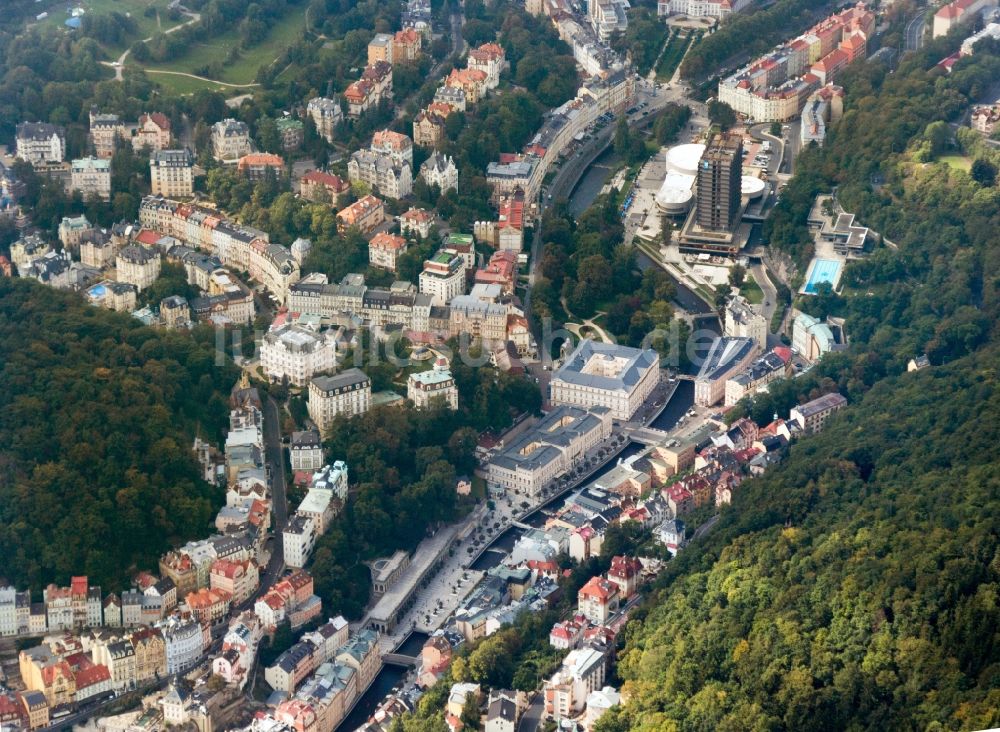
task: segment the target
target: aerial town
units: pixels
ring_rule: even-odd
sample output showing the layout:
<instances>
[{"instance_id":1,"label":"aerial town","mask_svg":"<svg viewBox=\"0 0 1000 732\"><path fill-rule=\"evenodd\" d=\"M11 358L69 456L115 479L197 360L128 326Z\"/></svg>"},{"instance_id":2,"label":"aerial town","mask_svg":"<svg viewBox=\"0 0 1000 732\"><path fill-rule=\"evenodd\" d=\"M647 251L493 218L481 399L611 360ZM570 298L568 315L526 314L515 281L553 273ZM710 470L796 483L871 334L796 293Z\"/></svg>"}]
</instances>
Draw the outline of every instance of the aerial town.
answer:
<instances>
[{"instance_id":1,"label":"aerial town","mask_svg":"<svg viewBox=\"0 0 1000 732\"><path fill-rule=\"evenodd\" d=\"M1000 726L995 680L996 578L996 380L1000 203L1000 9L993 0L861 2L832 5L806 0L562 0L342 3L325 0L13 0L0 35L0 384L0 593L0 730L261 732L606 732L672 729L985 729Z\"/></svg>"}]
</instances>

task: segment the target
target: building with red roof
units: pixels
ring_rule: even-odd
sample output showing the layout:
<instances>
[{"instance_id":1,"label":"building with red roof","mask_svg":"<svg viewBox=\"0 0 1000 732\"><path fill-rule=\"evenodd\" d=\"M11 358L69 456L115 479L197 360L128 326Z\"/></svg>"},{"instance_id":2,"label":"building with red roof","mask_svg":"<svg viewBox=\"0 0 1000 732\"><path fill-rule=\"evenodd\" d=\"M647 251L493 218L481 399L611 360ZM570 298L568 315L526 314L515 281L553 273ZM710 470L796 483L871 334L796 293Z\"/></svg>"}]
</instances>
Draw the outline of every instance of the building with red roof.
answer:
<instances>
[{"instance_id":1,"label":"building with red roof","mask_svg":"<svg viewBox=\"0 0 1000 732\"><path fill-rule=\"evenodd\" d=\"M134 150L139 151L145 148L155 151L161 151L171 147L171 124L167 115L157 112L140 115L138 122L138 128L132 132L132 145Z\"/></svg>"},{"instance_id":2,"label":"building with red roof","mask_svg":"<svg viewBox=\"0 0 1000 732\"><path fill-rule=\"evenodd\" d=\"M232 602L240 605L254 593L259 585L259 569L253 560L236 561L225 559L219 559L212 563L210 574L210 586L212 590L220 591L230 596Z\"/></svg>"},{"instance_id":3,"label":"building with red roof","mask_svg":"<svg viewBox=\"0 0 1000 732\"><path fill-rule=\"evenodd\" d=\"M89 665L83 663L75 674L75 700L78 704L92 698L113 693L111 674L107 667L101 664L93 664L87 659ZM86 658L84 654L78 654Z\"/></svg>"},{"instance_id":4,"label":"building with red roof","mask_svg":"<svg viewBox=\"0 0 1000 732\"><path fill-rule=\"evenodd\" d=\"M156 243L163 237L160 233L147 229L142 229L135 236L134 241L137 243L150 248L155 247Z\"/></svg>"},{"instance_id":5,"label":"building with red roof","mask_svg":"<svg viewBox=\"0 0 1000 732\"><path fill-rule=\"evenodd\" d=\"M694 508L694 497L691 491L678 482L664 488L662 492L669 506L675 515L682 515L688 512Z\"/></svg>"},{"instance_id":6,"label":"building with red roof","mask_svg":"<svg viewBox=\"0 0 1000 732\"><path fill-rule=\"evenodd\" d=\"M604 625L619 608L621 599L619 586L615 583L601 577L597 576L587 582L578 592L578 612L594 623Z\"/></svg>"},{"instance_id":7,"label":"building with red roof","mask_svg":"<svg viewBox=\"0 0 1000 732\"><path fill-rule=\"evenodd\" d=\"M284 169L285 162L281 156L269 153L252 153L239 158L237 165L237 171L251 180L262 180L269 169L276 177L280 177Z\"/></svg>"},{"instance_id":8,"label":"building with red roof","mask_svg":"<svg viewBox=\"0 0 1000 732\"><path fill-rule=\"evenodd\" d=\"M940 8L934 15L932 34L934 38L946 35L954 26L972 19L978 13L988 7L994 7L996 4L995 0L955 0Z\"/></svg>"},{"instance_id":9,"label":"building with red roof","mask_svg":"<svg viewBox=\"0 0 1000 732\"><path fill-rule=\"evenodd\" d=\"M386 269L392 272L396 272L398 257L407 251L407 242L403 237L390 234L386 232L379 232L369 242L368 248L369 254L369 262L372 266Z\"/></svg>"},{"instance_id":10,"label":"building with red roof","mask_svg":"<svg viewBox=\"0 0 1000 732\"><path fill-rule=\"evenodd\" d=\"M338 197L349 190L350 186L348 182L336 175L321 171L313 170L303 175L299 182L301 196L310 200L336 206Z\"/></svg>"},{"instance_id":11,"label":"building with red roof","mask_svg":"<svg viewBox=\"0 0 1000 732\"><path fill-rule=\"evenodd\" d=\"M392 46L392 61L394 64L404 62L411 62L416 60L420 55L422 40L421 34L411 27L408 27L395 33L393 37Z\"/></svg>"},{"instance_id":12,"label":"building with red roof","mask_svg":"<svg viewBox=\"0 0 1000 732\"><path fill-rule=\"evenodd\" d=\"M642 570L642 566L637 558L625 556L614 556L606 576L608 580L618 585L622 598L627 599L633 596L637 591Z\"/></svg>"},{"instance_id":13,"label":"building with red roof","mask_svg":"<svg viewBox=\"0 0 1000 732\"><path fill-rule=\"evenodd\" d=\"M454 88L460 89L465 93L467 106L475 104L487 93L487 74L483 71L473 68L454 69L445 81L445 85Z\"/></svg>"},{"instance_id":14,"label":"building with red roof","mask_svg":"<svg viewBox=\"0 0 1000 732\"><path fill-rule=\"evenodd\" d=\"M503 293L510 294L514 292L518 269L517 254L509 250L501 250L494 253L487 264L475 272L474 282L478 284L496 284L500 286Z\"/></svg>"}]
</instances>

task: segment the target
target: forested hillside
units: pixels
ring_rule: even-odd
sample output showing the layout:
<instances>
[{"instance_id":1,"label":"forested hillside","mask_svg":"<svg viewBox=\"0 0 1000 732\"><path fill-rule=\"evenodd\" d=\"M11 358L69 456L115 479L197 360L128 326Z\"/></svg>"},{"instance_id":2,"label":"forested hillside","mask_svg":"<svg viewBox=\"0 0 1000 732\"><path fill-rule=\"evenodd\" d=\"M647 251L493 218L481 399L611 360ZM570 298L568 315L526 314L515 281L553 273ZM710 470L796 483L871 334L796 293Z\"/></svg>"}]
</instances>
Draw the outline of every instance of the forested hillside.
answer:
<instances>
[{"instance_id":1,"label":"forested hillside","mask_svg":"<svg viewBox=\"0 0 1000 732\"><path fill-rule=\"evenodd\" d=\"M904 375L880 384L821 435L798 443L786 462L760 480L748 482L707 543L691 548L671 564L641 623L631 622L620 668L631 700L622 712L602 722L601 730L928 729L976 729L996 726L1000 704L1000 604L1000 556L998 540L1000 480L1000 421L990 416L1000 412L998 349L991 348L938 369Z\"/></svg>"},{"instance_id":2,"label":"forested hillside","mask_svg":"<svg viewBox=\"0 0 1000 732\"><path fill-rule=\"evenodd\" d=\"M821 390L840 389L853 403L823 433L795 444L783 465L744 485L713 531L673 561L628 631L620 668L628 703L601 719L598 730L725 730L980 729L1000 725L1000 536L1000 434L998 377L1000 296L1000 192L991 176L975 176L936 157L956 145L947 127L1000 76L1000 57L991 43L959 62L950 76L934 65L958 44L955 37L934 42L904 60L894 74L876 63L855 67L842 79L847 91L846 113L821 149L807 149L766 232L769 243L805 263L812 252L804 220L815 194L838 186L839 202L892 243L844 272L845 291L796 302L811 313L845 315L851 350L826 359L808 375L774 387L741 409L762 422ZM906 374L906 359L927 352L933 368ZM969 158L985 154L969 145Z\"/></svg>"},{"instance_id":3,"label":"forested hillside","mask_svg":"<svg viewBox=\"0 0 1000 732\"><path fill-rule=\"evenodd\" d=\"M236 379L235 369L215 365L214 334L209 328L187 335L144 328L136 319L86 305L79 296L23 280L0 279L0 467L0 574L18 586L40 589L49 581L66 582L72 574L85 574L106 589L121 588L135 568L151 568L169 544L206 534L222 494L202 481L190 442L198 429L203 437L217 443L227 422L227 392Z\"/></svg>"}]
</instances>

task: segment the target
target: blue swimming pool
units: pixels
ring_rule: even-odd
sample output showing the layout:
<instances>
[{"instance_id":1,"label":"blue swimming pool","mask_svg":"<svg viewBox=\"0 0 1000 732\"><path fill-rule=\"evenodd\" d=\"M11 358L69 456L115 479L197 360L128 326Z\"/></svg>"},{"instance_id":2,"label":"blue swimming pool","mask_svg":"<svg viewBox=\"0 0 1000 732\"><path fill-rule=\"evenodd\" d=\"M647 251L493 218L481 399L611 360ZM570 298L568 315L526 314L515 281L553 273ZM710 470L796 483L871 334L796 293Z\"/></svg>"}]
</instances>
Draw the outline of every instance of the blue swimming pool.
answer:
<instances>
[{"instance_id":1,"label":"blue swimming pool","mask_svg":"<svg viewBox=\"0 0 1000 732\"><path fill-rule=\"evenodd\" d=\"M837 260L815 259L813 267L809 279L803 291L805 294L815 294L817 286L821 283L827 282L832 286L836 285L841 266L841 262Z\"/></svg>"}]
</instances>

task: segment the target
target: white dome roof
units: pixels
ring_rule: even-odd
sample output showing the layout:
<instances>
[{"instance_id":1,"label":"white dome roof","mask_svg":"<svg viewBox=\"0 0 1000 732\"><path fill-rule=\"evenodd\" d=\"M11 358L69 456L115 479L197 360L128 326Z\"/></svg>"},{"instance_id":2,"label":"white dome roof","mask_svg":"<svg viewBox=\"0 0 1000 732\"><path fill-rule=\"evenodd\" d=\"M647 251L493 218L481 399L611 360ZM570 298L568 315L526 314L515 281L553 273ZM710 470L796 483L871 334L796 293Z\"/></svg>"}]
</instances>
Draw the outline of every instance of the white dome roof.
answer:
<instances>
[{"instance_id":1,"label":"white dome roof","mask_svg":"<svg viewBox=\"0 0 1000 732\"><path fill-rule=\"evenodd\" d=\"M697 166L705 150L706 146L702 144L691 143L674 146L667 151L666 156L666 160L667 170L690 175L695 175L697 172Z\"/></svg>"},{"instance_id":2,"label":"white dome roof","mask_svg":"<svg viewBox=\"0 0 1000 732\"><path fill-rule=\"evenodd\" d=\"M668 171L663 183L655 197L655 203L662 210L669 213L681 213L687 210L693 197L692 188L695 177L691 175Z\"/></svg>"},{"instance_id":3,"label":"white dome roof","mask_svg":"<svg viewBox=\"0 0 1000 732\"><path fill-rule=\"evenodd\" d=\"M765 189L765 182L756 176L751 176L743 175L741 181L741 196L753 199L757 198L762 194Z\"/></svg>"}]
</instances>

